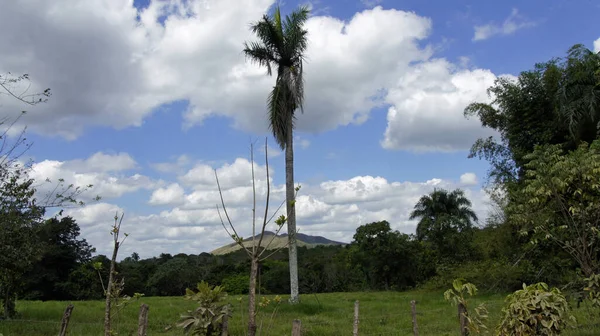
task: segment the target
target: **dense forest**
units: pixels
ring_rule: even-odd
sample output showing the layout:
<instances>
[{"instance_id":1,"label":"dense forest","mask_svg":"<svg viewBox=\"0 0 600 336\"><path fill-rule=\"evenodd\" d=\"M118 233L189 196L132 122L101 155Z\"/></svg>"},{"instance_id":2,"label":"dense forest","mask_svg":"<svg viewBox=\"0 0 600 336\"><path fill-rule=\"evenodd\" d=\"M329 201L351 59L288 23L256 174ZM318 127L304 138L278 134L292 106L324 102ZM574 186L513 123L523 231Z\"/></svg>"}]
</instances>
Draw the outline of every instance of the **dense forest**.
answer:
<instances>
[{"instance_id":1,"label":"dense forest","mask_svg":"<svg viewBox=\"0 0 600 336\"><path fill-rule=\"evenodd\" d=\"M298 247L298 268L300 293L382 290L403 290L417 287L448 288L455 278L464 278L485 290L506 292L520 288L523 283L544 282L566 288L581 289L581 279L599 273L600 185L600 55L576 44L565 57L538 64L532 69L521 73L517 79L499 77L489 91L493 101L491 105L475 102L465 108L465 118L479 118L483 126L496 130L500 136L476 140L469 156L487 160L490 166L486 187L492 200L492 210L485 220L478 219L463 191L437 189L418 200L410 217L419 221L415 234L405 234L393 230L393 218L365 224L358 227L351 243L344 246L323 246L312 248ZM14 296L22 299L59 300L101 299L104 295L102 282L108 277L110 258L95 254L95 249L80 236L76 220L70 217L43 218L43 209L37 209L32 181L21 182L21 177L5 171L2 193L0 248L1 291L5 311ZM124 280L123 294L142 293L149 296L179 296L202 280L214 285L223 285L228 293L247 293L249 281L249 260L243 250L220 256L203 253L199 255L165 254L143 260L135 253L116 264L117 278ZM259 265L258 290L262 293L284 294L290 292L288 251L281 250Z\"/></svg>"}]
</instances>

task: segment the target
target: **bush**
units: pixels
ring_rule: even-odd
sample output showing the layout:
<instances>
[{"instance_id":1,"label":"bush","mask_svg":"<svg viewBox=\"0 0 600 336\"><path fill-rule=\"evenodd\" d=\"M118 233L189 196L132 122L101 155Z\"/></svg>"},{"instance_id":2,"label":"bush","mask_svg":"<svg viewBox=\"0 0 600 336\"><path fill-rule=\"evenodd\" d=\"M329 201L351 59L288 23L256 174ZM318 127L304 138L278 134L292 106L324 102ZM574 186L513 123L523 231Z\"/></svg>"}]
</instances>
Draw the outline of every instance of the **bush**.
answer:
<instances>
[{"instance_id":1,"label":"bush","mask_svg":"<svg viewBox=\"0 0 600 336\"><path fill-rule=\"evenodd\" d=\"M455 305L460 306L465 310L459 310L467 323L466 326L468 333L478 334L487 333L487 327L485 323L488 316L488 311L484 303L483 303L471 310L467 299L466 298L466 293L470 296L475 296L477 292L477 287L471 283L465 283L465 279L455 279L451 288L444 292L444 296L445 300L450 301Z\"/></svg>"},{"instance_id":2,"label":"bush","mask_svg":"<svg viewBox=\"0 0 600 336\"><path fill-rule=\"evenodd\" d=\"M231 304L225 303L227 295L221 286L212 287L203 281L197 284L197 293L187 288L184 299L198 302L198 306L194 311L188 310L186 314L182 314L177 326L183 328L186 335L213 336L220 335L222 331L224 316L231 317Z\"/></svg>"},{"instance_id":3,"label":"bush","mask_svg":"<svg viewBox=\"0 0 600 336\"><path fill-rule=\"evenodd\" d=\"M563 284L573 280L573 273L568 266L564 266L562 270L556 270L552 269L540 274L540 267L527 260L520 260L518 264L504 260L485 260L481 261L469 262L458 265L438 265L437 270L437 275L428 280L423 286L425 289L436 290L444 289L450 287L454 279L459 278L464 278L477 285L479 289L485 292L512 292L521 288L522 283L537 282L541 281L552 284Z\"/></svg>"},{"instance_id":4,"label":"bush","mask_svg":"<svg viewBox=\"0 0 600 336\"><path fill-rule=\"evenodd\" d=\"M523 289L515 291L514 293L507 296L503 310L502 308L503 317L501 322L497 329L498 335L559 335L568 325L569 320L575 322L575 318L569 314L569 308L568 303L563 294L557 288L553 288L549 292L547 284L542 282L528 286L523 283Z\"/></svg>"},{"instance_id":5,"label":"bush","mask_svg":"<svg viewBox=\"0 0 600 336\"><path fill-rule=\"evenodd\" d=\"M235 275L226 278L222 280L221 284L228 293L233 295L248 294L249 292L249 275Z\"/></svg>"}]
</instances>

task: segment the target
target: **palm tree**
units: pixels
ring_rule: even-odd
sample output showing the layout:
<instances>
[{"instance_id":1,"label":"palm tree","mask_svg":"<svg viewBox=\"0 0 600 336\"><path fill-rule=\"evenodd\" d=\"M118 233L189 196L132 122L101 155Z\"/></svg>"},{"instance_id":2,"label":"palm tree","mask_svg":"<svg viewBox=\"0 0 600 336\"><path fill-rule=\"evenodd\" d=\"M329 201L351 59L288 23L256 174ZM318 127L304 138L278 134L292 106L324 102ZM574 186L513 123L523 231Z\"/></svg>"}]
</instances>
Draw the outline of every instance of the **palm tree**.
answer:
<instances>
[{"instance_id":1,"label":"palm tree","mask_svg":"<svg viewBox=\"0 0 600 336\"><path fill-rule=\"evenodd\" d=\"M410 216L410 220L418 218L420 219L416 229L417 239L438 242L450 233L460 233L470 230L478 219L476 214L471 208L472 204L461 189L457 189L451 192L444 189L435 189L430 194L422 196L415 206Z\"/></svg>"},{"instance_id":2,"label":"palm tree","mask_svg":"<svg viewBox=\"0 0 600 336\"><path fill-rule=\"evenodd\" d=\"M278 5L275 10L273 16L264 15L261 21L251 24L251 31L259 38L259 42L244 43L244 54L252 61L267 68L268 76L272 75L272 69L276 67L277 73L276 82L267 100L270 129L277 143L285 153L286 187L286 200L289 252L290 286L291 290L290 303L299 303L296 231L294 172L293 135L295 116L295 111L299 108L303 111L304 90L303 73L303 67L304 53L307 47L307 31L302 27L308 18L309 12L308 7L301 7L287 16L283 23Z\"/></svg>"}]
</instances>

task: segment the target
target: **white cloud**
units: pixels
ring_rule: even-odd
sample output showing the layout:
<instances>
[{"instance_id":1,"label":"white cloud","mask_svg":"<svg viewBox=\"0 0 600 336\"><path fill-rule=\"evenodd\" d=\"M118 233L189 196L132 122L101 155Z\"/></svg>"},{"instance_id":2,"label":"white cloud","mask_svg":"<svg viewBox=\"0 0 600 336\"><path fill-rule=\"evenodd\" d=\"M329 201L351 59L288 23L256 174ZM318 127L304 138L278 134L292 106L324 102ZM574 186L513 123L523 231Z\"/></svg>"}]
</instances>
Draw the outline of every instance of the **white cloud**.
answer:
<instances>
[{"instance_id":1,"label":"white cloud","mask_svg":"<svg viewBox=\"0 0 600 336\"><path fill-rule=\"evenodd\" d=\"M189 190L176 182L165 186L157 185L149 197L149 204L168 208L154 211L150 208L146 213L136 212L107 203L101 203L67 211L82 226L82 235L98 248L98 253L108 253L110 248L108 231L116 211L125 212L123 231L130 234L120 256L124 257L135 251L143 257L148 257L161 253L201 253L231 242L223 227L215 205L220 204L220 198L212 175L205 178L197 174L199 165L191 169L181 177L179 181L186 181ZM329 180L316 185L298 181L302 185L297 201L298 228L302 233L325 236L330 239L349 242L358 226L374 221L388 220L393 228L408 233L414 233L416 222L408 220L411 210L420 197L436 188L454 189L458 187L463 188L474 205L474 209L483 220L486 216L488 196L476 184L476 176L472 173L465 173L456 181L434 178L424 181L391 181L383 177L369 176L357 176L347 180ZM252 189L249 169L250 163L245 159L239 158L217 168L224 184L223 195L229 216L241 235L246 238L251 235L252 203ZM266 194L265 167L257 164L257 219L260 224L262 219ZM269 215L274 214L285 198L285 189L283 185L272 185ZM275 230L275 223L269 223L268 230ZM281 207L276 215L284 213L286 207Z\"/></svg>"},{"instance_id":2,"label":"white cloud","mask_svg":"<svg viewBox=\"0 0 600 336\"><path fill-rule=\"evenodd\" d=\"M488 39L496 35L508 35L513 34L517 31L522 29L536 26L536 23L528 20L520 15L517 9L513 8L510 15L507 17L501 25L492 22L484 25L479 25L474 27L474 35L472 39L474 41L479 41Z\"/></svg>"},{"instance_id":3,"label":"white cloud","mask_svg":"<svg viewBox=\"0 0 600 336\"><path fill-rule=\"evenodd\" d=\"M241 51L243 41L255 39L248 28L248 23L258 20L274 0L250 0L241 5L236 0L208 1L151 1L149 7L139 12L122 0L89 0L72 7L71 1L16 0L6 4L0 14L0 31L13 33L0 35L0 43L12 46L0 56L1 71L24 72L31 74L34 88L51 87L54 93L49 102L33 107L25 120L34 131L74 138L88 125L104 125L120 128L141 125L142 120L158 106L177 100L189 100L189 107L184 116L187 127L201 123L204 119L217 115L231 117L235 127L254 132L267 132L267 120L265 116L265 99L274 79L265 75L265 71L246 61ZM403 82L397 80L415 72L414 65L430 61L433 48L421 45L431 32L432 20L414 13L377 7L356 13L348 22L333 17L313 15L308 21L309 45L305 69L306 87L306 113L298 115L298 131L310 133L326 131L348 124L360 124L368 119L371 109L388 104L402 105L398 95L388 97L387 93L404 89ZM457 126L470 131L469 121L455 119L447 128L435 114L428 114L427 125L432 124L446 134ZM415 146L432 148L431 143L446 144L447 135L440 138L425 137ZM440 84L418 83L422 88ZM167 17L163 25L157 21L161 16ZM8 109L22 107L4 106Z\"/></svg>"},{"instance_id":4,"label":"white cloud","mask_svg":"<svg viewBox=\"0 0 600 336\"><path fill-rule=\"evenodd\" d=\"M599 51L600 53L600 38L598 38L598 39L594 41L593 46L594 44L594 52L598 53Z\"/></svg>"},{"instance_id":5,"label":"white cloud","mask_svg":"<svg viewBox=\"0 0 600 336\"><path fill-rule=\"evenodd\" d=\"M152 194L149 203L153 205L172 205L181 204L184 200L184 195L185 191L179 184L174 183L164 188L160 188L155 190Z\"/></svg>"},{"instance_id":6,"label":"white cloud","mask_svg":"<svg viewBox=\"0 0 600 336\"><path fill-rule=\"evenodd\" d=\"M69 161L64 164L64 168L82 173L87 172L113 172L130 170L137 167L137 162L126 153L119 153L115 155L106 154L102 152L97 152L85 160L75 160Z\"/></svg>"},{"instance_id":7,"label":"white cloud","mask_svg":"<svg viewBox=\"0 0 600 336\"><path fill-rule=\"evenodd\" d=\"M44 160L33 164L30 176L41 184L37 187L39 195L47 195L56 185L60 179L64 179L64 186L71 184L82 188L89 185L94 185L87 193L81 195L82 200L87 201L98 195L105 199L117 198L125 194L144 189L150 190L159 187L162 182L153 180L146 176L138 174L127 175L121 172L137 166L136 162L126 153L111 155L99 152L84 160L61 161L53 160ZM44 183L46 179L50 179L51 183Z\"/></svg>"},{"instance_id":8,"label":"white cloud","mask_svg":"<svg viewBox=\"0 0 600 336\"><path fill-rule=\"evenodd\" d=\"M463 174L460 177L460 183L465 185L468 186L472 186L477 185L478 181L477 177L475 173L469 173L471 172Z\"/></svg>"},{"instance_id":9,"label":"white cloud","mask_svg":"<svg viewBox=\"0 0 600 336\"><path fill-rule=\"evenodd\" d=\"M473 102L490 102L487 91L497 77L488 70L477 69L473 70L459 69L443 59L436 59L415 66L399 79L395 87L389 91L387 99L392 106L389 108L387 118L388 124L381 144L384 148L393 149L405 149L419 152L430 151L449 151L462 150L470 147L477 138L494 134L490 129L483 128L477 118L467 119L463 116L464 107Z\"/></svg>"},{"instance_id":10,"label":"white cloud","mask_svg":"<svg viewBox=\"0 0 600 336\"><path fill-rule=\"evenodd\" d=\"M247 159L241 158L237 158L233 163L224 165L216 170L218 175L220 185L223 190L234 188L241 185L248 186L252 183L251 169L253 164ZM216 186L216 181L214 168L206 164L198 164L178 179L186 186L190 186L196 189L201 189ZM266 167L255 161L254 166L255 176L257 183L266 179ZM273 174L273 168L270 166L270 174Z\"/></svg>"}]
</instances>

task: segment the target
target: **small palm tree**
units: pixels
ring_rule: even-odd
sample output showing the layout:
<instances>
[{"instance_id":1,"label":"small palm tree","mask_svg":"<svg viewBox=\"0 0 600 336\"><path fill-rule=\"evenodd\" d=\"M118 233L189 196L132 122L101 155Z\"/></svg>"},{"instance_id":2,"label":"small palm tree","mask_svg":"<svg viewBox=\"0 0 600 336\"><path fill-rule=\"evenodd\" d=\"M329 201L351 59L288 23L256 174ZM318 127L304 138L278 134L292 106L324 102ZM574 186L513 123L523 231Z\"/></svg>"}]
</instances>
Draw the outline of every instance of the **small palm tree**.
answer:
<instances>
[{"instance_id":1,"label":"small palm tree","mask_svg":"<svg viewBox=\"0 0 600 336\"><path fill-rule=\"evenodd\" d=\"M458 233L470 230L478 219L474 211L471 209L472 205L469 199L465 195L463 190L457 189L451 192L444 189L435 189L430 194L422 196L414 207L414 209L410 215L410 219L420 219L416 231L418 240L435 240L451 232Z\"/></svg>"},{"instance_id":2,"label":"small palm tree","mask_svg":"<svg viewBox=\"0 0 600 336\"><path fill-rule=\"evenodd\" d=\"M282 21L279 5L275 10L273 16L264 15L261 20L251 25L251 30L258 37L259 42L245 42L244 54L252 61L267 68L268 76L272 75L273 68L276 68L277 75L275 84L268 97L268 104L269 126L276 141L282 150L285 149L286 183L286 205L288 230L290 281L291 294L290 303L299 302L297 257L295 200L293 138L294 123L296 118L295 113L297 109L303 110L304 93L303 70L304 53L307 47L307 31L302 27L308 18L309 12L308 7L301 7L289 15Z\"/></svg>"}]
</instances>

